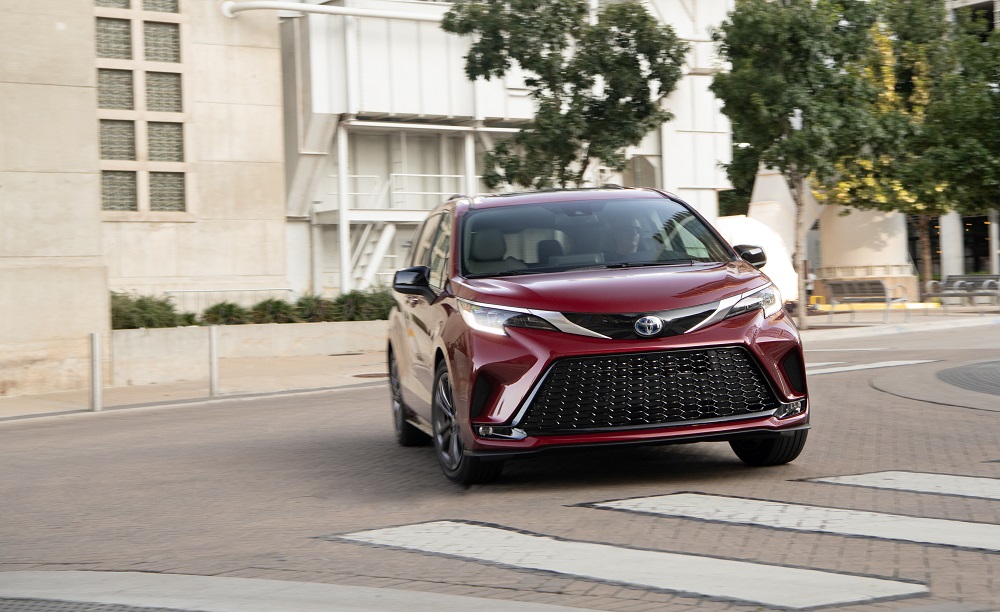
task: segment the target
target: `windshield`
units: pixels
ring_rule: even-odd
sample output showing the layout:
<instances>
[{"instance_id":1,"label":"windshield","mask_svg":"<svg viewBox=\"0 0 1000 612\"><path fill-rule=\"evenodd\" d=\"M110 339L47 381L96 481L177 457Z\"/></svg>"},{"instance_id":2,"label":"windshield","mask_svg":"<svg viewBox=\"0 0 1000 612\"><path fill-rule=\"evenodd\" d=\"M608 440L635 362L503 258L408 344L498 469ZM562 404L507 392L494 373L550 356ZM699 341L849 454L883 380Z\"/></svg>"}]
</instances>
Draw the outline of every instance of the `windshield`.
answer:
<instances>
[{"instance_id":1,"label":"windshield","mask_svg":"<svg viewBox=\"0 0 1000 612\"><path fill-rule=\"evenodd\" d=\"M706 262L730 262L734 257L702 221L681 204L657 195L649 198L610 199L602 201L572 201L531 205L521 205L474 210L465 215L459 245L462 258L462 271L465 276L489 276L560 271L584 268L689 265Z\"/></svg>"}]
</instances>

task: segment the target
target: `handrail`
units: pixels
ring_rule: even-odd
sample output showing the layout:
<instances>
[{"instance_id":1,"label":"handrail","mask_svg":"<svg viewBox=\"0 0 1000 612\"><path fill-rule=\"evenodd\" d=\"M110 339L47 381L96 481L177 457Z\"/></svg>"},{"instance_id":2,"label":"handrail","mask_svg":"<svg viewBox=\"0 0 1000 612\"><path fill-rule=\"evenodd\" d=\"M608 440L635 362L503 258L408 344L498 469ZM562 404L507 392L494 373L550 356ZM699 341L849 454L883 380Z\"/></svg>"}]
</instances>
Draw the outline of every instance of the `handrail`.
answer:
<instances>
[{"instance_id":1,"label":"handrail","mask_svg":"<svg viewBox=\"0 0 1000 612\"><path fill-rule=\"evenodd\" d=\"M443 14L435 15L397 11L387 11L335 6L302 4L298 2L265 0L253 0L239 3L229 0L221 4L220 9L223 15L230 18L235 18L237 13L250 10L283 10L295 12L362 17L368 17L433 22L437 23L442 20Z\"/></svg>"}]
</instances>

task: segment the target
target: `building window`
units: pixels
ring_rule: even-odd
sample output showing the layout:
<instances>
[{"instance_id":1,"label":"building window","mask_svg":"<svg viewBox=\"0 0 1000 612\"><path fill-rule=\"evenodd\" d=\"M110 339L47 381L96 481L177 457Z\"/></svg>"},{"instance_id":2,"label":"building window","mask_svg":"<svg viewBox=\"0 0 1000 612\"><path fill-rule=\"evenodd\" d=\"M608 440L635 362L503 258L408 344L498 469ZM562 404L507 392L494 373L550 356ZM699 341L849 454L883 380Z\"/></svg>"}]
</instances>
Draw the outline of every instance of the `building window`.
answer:
<instances>
[{"instance_id":1,"label":"building window","mask_svg":"<svg viewBox=\"0 0 1000 612\"><path fill-rule=\"evenodd\" d=\"M144 39L145 59L149 61L170 62L176 63L181 61L180 52L180 40L179 25L175 23L144 22Z\"/></svg>"},{"instance_id":2,"label":"building window","mask_svg":"<svg viewBox=\"0 0 1000 612\"><path fill-rule=\"evenodd\" d=\"M102 198L104 210L123 211L137 211L137 181L135 172L121 171L102 171Z\"/></svg>"},{"instance_id":3,"label":"building window","mask_svg":"<svg viewBox=\"0 0 1000 612\"><path fill-rule=\"evenodd\" d=\"M182 112L182 100L181 75L177 73L146 72L146 104L147 110L158 112Z\"/></svg>"},{"instance_id":4,"label":"building window","mask_svg":"<svg viewBox=\"0 0 1000 612\"><path fill-rule=\"evenodd\" d=\"M109 120L101 119L100 124L100 147L101 159L108 160L136 160L135 133L135 127L134 122L121 120Z\"/></svg>"},{"instance_id":5,"label":"building window","mask_svg":"<svg viewBox=\"0 0 1000 612\"><path fill-rule=\"evenodd\" d=\"M98 109L102 182L102 208L107 211L144 213L157 212L184 212L188 210L188 167L185 154L187 116L183 96L183 84L185 72L183 38L185 18L179 14L179 0L94 0L96 22Z\"/></svg>"},{"instance_id":6,"label":"building window","mask_svg":"<svg viewBox=\"0 0 1000 612\"><path fill-rule=\"evenodd\" d=\"M147 11L156 12L179 13L178 0L143 0L143 8Z\"/></svg>"},{"instance_id":7,"label":"building window","mask_svg":"<svg viewBox=\"0 0 1000 612\"><path fill-rule=\"evenodd\" d=\"M98 82L99 108L105 109L134 110L133 73L129 70L98 69Z\"/></svg>"},{"instance_id":8,"label":"building window","mask_svg":"<svg viewBox=\"0 0 1000 612\"><path fill-rule=\"evenodd\" d=\"M97 18L96 23L96 32L97 54L98 58L131 59L132 55L131 30L131 23L125 19Z\"/></svg>"},{"instance_id":9,"label":"building window","mask_svg":"<svg viewBox=\"0 0 1000 612\"><path fill-rule=\"evenodd\" d=\"M150 200L151 210L158 211L183 211L185 203L184 197L185 189L185 177L183 173L165 172L150 172Z\"/></svg>"}]
</instances>

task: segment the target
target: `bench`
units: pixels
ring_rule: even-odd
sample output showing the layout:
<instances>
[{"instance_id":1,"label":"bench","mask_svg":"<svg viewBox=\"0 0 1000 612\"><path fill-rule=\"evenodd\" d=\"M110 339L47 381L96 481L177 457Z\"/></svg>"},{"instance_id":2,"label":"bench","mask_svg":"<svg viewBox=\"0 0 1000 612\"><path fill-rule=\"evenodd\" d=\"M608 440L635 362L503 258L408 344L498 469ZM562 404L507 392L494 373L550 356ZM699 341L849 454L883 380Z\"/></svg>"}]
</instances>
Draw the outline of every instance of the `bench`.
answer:
<instances>
[{"instance_id":1,"label":"bench","mask_svg":"<svg viewBox=\"0 0 1000 612\"><path fill-rule=\"evenodd\" d=\"M981 314L980 303L974 298L981 297L995 298L1000 304L1000 275L947 275L943 281L933 280L927 282L924 298L936 297L941 298L942 305L947 313L948 300L943 298L957 298L961 300L968 300L970 304L977 306L977 311Z\"/></svg>"},{"instance_id":2,"label":"bench","mask_svg":"<svg viewBox=\"0 0 1000 612\"><path fill-rule=\"evenodd\" d=\"M892 305L898 303L904 303L908 301L906 289L904 285L896 285L890 290L882 280L874 279L867 280L826 280L825 284L829 291L831 304L828 318L831 322L837 304L845 304L849 306L851 314L851 321L855 320L853 304L864 303L885 303L883 322L888 322L889 311ZM892 296L896 289L902 289L903 294L900 298ZM904 308L905 320L909 321L909 310Z\"/></svg>"}]
</instances>

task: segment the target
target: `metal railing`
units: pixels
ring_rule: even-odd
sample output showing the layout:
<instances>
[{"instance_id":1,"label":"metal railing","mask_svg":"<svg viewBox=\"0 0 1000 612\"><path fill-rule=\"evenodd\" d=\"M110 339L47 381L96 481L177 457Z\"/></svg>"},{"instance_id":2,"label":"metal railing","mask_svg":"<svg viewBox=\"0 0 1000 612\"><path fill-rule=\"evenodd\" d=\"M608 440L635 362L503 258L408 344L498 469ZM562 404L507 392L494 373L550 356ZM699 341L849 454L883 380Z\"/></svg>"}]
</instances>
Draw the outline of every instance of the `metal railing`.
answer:
<instances>
[{"instance_id":1,"label":"metal railing","mask_svg":"<svg viewBox=\"0 0 1000 612\"><path fill-rule=\"evenodd\" d=\"M915 267L910 263L908 264L866 265L860 266L833 266L817 268L815 273L819 279L851 279L917 276Z\"/></svg>"},{"instance_id":2,"label":"metal railing","mask_svg":"<svg viewBox=\"0 0 1000 612\"><path fill-rule=\"evenodd\" d=\"M266 299L280 299L292 302L296 297L295 292L289 288L236 288L234 289L201 289L179 290L166 290L162 292L169 297L181 312L188 312L201 313L207 308L221 302L231 302L247 308Z\"/></svg>"}]
</instances>

